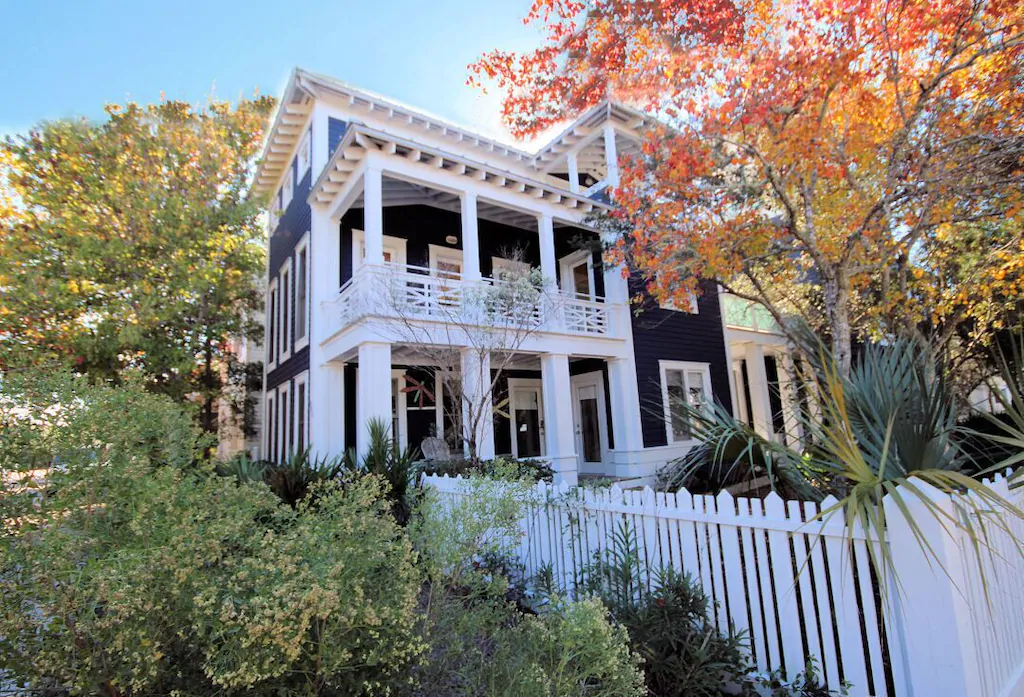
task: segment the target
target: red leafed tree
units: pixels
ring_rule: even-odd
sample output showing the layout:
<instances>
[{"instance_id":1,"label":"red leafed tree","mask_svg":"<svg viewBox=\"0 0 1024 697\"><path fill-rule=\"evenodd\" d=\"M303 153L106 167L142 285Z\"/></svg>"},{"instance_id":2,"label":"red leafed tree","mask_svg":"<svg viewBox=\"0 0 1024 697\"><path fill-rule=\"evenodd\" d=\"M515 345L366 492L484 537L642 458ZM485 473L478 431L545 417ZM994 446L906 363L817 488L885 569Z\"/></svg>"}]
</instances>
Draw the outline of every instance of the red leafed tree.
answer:
<instances>
[{"instance_id":1,"label":"red leafed tree","mask_svg":"<svg viewBox=\"0 0 1024 697\"><path fill-rule=\"evenodd\" d=\"M475 81L496 83L504 96L504 117L515 133L528 136L606 99L619 99L660 115L667 126L647 133L641 156L625 163L617 196L619 224L627 233L614 253L645 275L658 298L683 300L704 280L714 280L736 294L765 304L778 318L798 312L829 338L839 365L848 372L853 333L926 333L942 342L963 334L964 326L987 327L1021 296L1022 155L1024 151L1024 3L1009 0L536 0L526 21L544 24L547 38L536 51L520 54L493 50L472 67Z\"/></svg>"}]
</instances>

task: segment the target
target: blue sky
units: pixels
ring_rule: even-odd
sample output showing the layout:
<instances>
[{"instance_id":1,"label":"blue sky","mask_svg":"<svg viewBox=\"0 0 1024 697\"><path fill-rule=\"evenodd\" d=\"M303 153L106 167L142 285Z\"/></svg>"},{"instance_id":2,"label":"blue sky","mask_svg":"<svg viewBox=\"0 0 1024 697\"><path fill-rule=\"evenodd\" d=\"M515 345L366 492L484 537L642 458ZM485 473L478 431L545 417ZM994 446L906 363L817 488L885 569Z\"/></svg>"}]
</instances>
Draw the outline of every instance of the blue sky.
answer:
<instances>
[{"instance_id":1,"label":"blue sky","mask_svg":"<svg viewBox=\"0 0 1024 697\"><path fill-rule=\"evenodd\" d=\"M493 135L500 135L497 95L484 96L465 85L467 64L489 48L525 48L539 41L538 29L524 27L520 21L529 9L530 0L335 0L311 2L196 0L116 2L112 1L0 0L0 15L6 24L5 39L0 45L0 133L21 132L40 120L72 116L101 117L103 104L131 99L141 102L157 101L161 95L201 102L210 94L233 100L258 88L261 93L278 93L295 65L340 78Z\"/></svg>"}]
</instances>

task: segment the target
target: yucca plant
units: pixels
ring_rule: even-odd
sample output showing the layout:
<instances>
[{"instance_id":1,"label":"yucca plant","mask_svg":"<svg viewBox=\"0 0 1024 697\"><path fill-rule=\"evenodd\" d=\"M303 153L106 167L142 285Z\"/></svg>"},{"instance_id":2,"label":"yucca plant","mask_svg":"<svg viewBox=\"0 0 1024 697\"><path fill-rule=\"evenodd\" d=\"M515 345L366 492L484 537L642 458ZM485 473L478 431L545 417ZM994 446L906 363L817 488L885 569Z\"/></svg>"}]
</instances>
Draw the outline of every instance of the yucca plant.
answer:
<instances>
[{"instance_id":1,"label":"yucca plant","mask_svg":"<svg viewBox=\"0 0 1024 697\"><path fill-rule=\"evenodd\" d=\"M820 518L842 515L850 532L859 524L869 535L880 537L886 526L883 498L890 497L895 510L899 511L930 559L935 557L929 540L923 535L908 503L915 499L949 531L956 529L966 534L980 555L986 544L985 524L1009 529L1005 519L1023 516L1020 510L983 483L982 477L1020 461L1021 456L979 473L959 443L961 430L957 423L952 395L928 347L914 341L902 340L866 347L846 378L824 349L817 349L812 386L817 408L796 416L804 437L796 447L766 439L718 405L702 409L683 406L703 446L667 468L662 480L682 486L700 469L712 468L724 478L758 463L775 486L818 501L831 493L839 501L821 512ZM938 509L919 484L923 483L953 495L960 514L952 516ZM887 545L868 545L874 566L880 571L892 569L891 554ZM1024 435L1024 418L1016 422L1019 436ZM889 573L878 573L883 585Z\"/></svg>"},{"instance_id":2,"label":"yucca plant","mask_svg":"<svg viewBox=\"0 0 1024 697\"><path fill-rule=\"evenodd\" d=\"M397 440L391 436L391 425L382 419L374 418L367 422L369 437L369 448L363 459L363 467L367 472L380 476L388 483L393 515L399 523L404 525L408 521L411 510L409 492L413 483L415 463L419 455L418 449L408 446L403 448Z\"/></svg>"}]
</instances>

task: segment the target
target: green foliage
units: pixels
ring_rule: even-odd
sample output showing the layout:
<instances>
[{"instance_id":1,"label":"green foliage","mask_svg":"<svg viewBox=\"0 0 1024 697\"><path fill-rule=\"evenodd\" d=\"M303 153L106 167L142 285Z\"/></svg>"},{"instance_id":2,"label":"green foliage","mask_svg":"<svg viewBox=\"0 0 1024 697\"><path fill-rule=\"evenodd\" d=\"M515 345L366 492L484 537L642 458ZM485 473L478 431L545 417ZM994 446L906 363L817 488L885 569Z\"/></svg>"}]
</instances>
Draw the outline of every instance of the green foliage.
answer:
<instances>
[{"instance_id":1,"label":"green foliage","mask_svg":"<svg viewBox=\"0 0 1024 697\"><path fill-rule=\"evenodd\" d=\"M165 399L135 388L90 386L84 380L57 376L18 390L5 379L2 404L17 400L21 406L3 413L17 428L3 429L0 462L21 465L30 454L37 484L3 497L26 502L5 511L5 535L0 538L0 669L22 683L88 694L205 694L244 690L248 694L358 694L399 682L422 646L414 627L420 578L409 541L388 513L385 484L372 475L318 483L297 507L283 506L265 484L232 481L193 465L196 432L189 415ZM35 438L29 454L23 445Z\"/></svg>"},{"instance_id":2,"label":"green foliage","mask_svg":"<svg viewBox=\"0 0 1024 697\"><path fill-rule=\"evenodd\" d=\"M503 477L517 480L527 478L537 481L552 481L554 472L546 461L532 458L516 459L508 457L498 457L493 459L480 460L458 459L429 461L421 465L420 470L426 474L452 477L461 475L480 474L491 477Z\"/></svg>"},{"instance_id":3,"label":"green foliage","mask_svg":"<svg viewBox=\"0 0 1024 697\"><path fill-rule=\"evenodd\" d=\"M804 497L820 499L832 493L839 501L821 512L822 519L841 514L849 532L858 524L871 535L883 536L886 525L883 498L889 497L930 558L936 558L907 504L916 500L948 530L962 531L979 555L985 551L988 525L1000 527L1013 538L1007 523L1024 513L979 480L992 470L977 471L961 445L952 396L929 348L917 342L900 340L884 345L866 346L847 378L823 348L819 351L812 392L818 408L799 417L805 441L800 449L765 438L721 408L697 409L687 407L696 438L705 442L724 480L732 470L760 460L774 483L782 480ZM683 459L663 476L669 484L684 484L695 469L706 465L707 452ZM950 494L972 493L953 498L961 513L951 518L938 511L919 485L923 483ZM893 565L888 545L868 545L869 554L885 589L886 579L892 577ZM739 440L745 444L737 455L732 449ZM1016 463L1012 459L996 468Z\"/></svg>"},{"instance_id":4,"label":"green foliage","mask_svg":"<svg viewBox=\"0 0 1024 697\"><path fill-rule=\"evenodd\" d=\"M412 447L402 448L397 440L391 436L390 424L380 419L371 419L367 424L370 437L369 449L363 460L363 470L379 476L390 485L388 495L392 503L392 512L398 522L403 525L407 523L411 512L410 492L415 474L415 463L419 455L418 450ZM350 456L354 460L354 454Z\"/></svg>"},{"instance_id":5,"label":"green foliage","mask_svg":"<svg viewBox=\"0 0 1024 697\"><path fill-rule=\"evenodd\" d=\"M267 462L263 474L263 479L274 493L285 503L294 508L321 482L335 481L346 471L351 469L345 459L311 456L311 450L307 449L300 453L293 454L279 463Z\"/></svg>"},{"instance_id":6,"label":"green foliage","mask_svg":"<svg viewBox=\"0 0 1024 697\"><path fill-rule=\"evenodd\" d=\"M575 697L579 695L592 695L604 697L640 697L645 694L643 674L638 656L631 651L625 630L609 622L607 611L598 601L592 599L567 604L541 616L527 616L516 626L498 634L498 644L489 665L486 694L490 696L527 697Z\"/></svg>"},{"instance_id":7,"label":"green foliage","mask_svg":"<svg viewBox=\"0 0 1024 697\"><path fill-rule=\"evenodd\" d=\"M64 121L42 123L25 134L0 142L0 180L18 203L17 215L0 215L0 287L0 348L5 364L13 355L36 364L60 361L98 378L117 378L127 369L141 369L152 387L179 400L189 396L202 403L200 418L205 430L215 431L217 422L213 404L234 361L228 339L238 336L260 337L261 328L255 320L262 305L257 282L264 269L264 244L259 218L263 202L248 196L249 176L274 99L263 97L232 104L215 101L198 108L177 100L151 105L109 105L104 122Z\"/></svg>"}]
</instances>

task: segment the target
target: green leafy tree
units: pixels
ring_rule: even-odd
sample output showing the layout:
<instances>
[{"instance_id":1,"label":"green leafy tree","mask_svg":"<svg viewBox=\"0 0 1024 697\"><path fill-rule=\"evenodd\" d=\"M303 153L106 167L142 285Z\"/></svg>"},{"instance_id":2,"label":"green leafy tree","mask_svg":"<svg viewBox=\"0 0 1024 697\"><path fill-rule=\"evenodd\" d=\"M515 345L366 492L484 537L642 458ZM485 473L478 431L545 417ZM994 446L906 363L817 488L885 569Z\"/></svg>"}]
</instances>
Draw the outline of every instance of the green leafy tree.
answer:
<instances>
[{"instance_id":1,"label":"green leafy tree","mask_svg":"<svg viewBox=\"0 0 1024 697\"><path fill-rule=\"evenodd\" d=\"M236 335L258 336L259 326L254 320L261 305L258 281L265 260L259 220L262 202L246 198L248 177L274 100L262 96L235 104L213 101L200 108L175 100L152 105L108 105L103 122L67 121L48 122L0 144L0 289L0 368L16 363L69 363L95 377L118 377L126 368L139 368L147 375L151 388L179 399L189 396L201 403L200 420L206 431L217 430L216 403L233 360L227 339Z\"/></svg>"}]
</instances>

